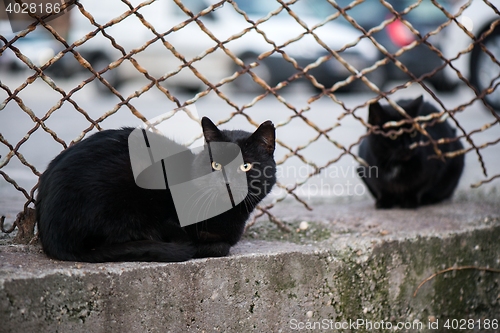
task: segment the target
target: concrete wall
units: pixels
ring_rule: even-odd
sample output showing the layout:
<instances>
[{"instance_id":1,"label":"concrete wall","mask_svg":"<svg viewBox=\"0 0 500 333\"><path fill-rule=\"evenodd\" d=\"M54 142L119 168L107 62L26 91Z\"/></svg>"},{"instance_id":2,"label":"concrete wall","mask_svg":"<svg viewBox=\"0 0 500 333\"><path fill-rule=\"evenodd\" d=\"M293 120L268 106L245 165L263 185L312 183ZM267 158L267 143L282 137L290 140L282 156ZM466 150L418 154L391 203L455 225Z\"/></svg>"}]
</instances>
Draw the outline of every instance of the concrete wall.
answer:
<instances>
[{"instance_id":1,"label":"concrete wall","mask_svg":"<svg viewBox=\"0 0 500 333\"><path fill-rule=\"evenodd\" d=\"M310 215L308 229L297 232L298 220L291 223L293 234L284 236L264 222L249 232L244 240L233 249L230 257L195 260L183 263L126 263L92 264L54 261L46 258L38 247L13 245L0 247L0 320L3 332L291 332L303 325L316 325L318 333L343 324L346 332L380 332L384 330L369 330L364 326L346 326L350 321L363 320L364 325L396 325L400 322L415 328L399 330L403 332L447 332L443 327L447 319L500 319L500 274L476 270L455 271L438 276L427 283L412 297L419 283L433 273L446 267L468 265L500 267L500 212L497 203L464 200L412 211L374 211L371 202L349 203L327 214L328 205L315 211L316 221ZM440 326L439 330L428 330L429 321ZM283 204L283 215L295 213ZM475 330L489 332L496 330Z\"/></svg>"}]
</instances>

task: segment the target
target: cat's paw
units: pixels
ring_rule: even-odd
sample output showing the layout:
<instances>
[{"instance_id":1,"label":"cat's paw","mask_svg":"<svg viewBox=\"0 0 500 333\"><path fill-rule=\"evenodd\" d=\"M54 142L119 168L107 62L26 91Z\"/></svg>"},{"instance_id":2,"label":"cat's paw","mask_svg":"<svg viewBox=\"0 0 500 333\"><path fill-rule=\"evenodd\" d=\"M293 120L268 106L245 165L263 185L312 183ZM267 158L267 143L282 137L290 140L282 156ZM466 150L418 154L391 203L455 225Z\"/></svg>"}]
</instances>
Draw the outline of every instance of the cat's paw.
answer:
<instances>
[{"instance_id":1,"label":"cat's paw","mask_svg":"<svg viewBox=\"0 0 500 333\"><path fill-rule=\"evenodd\" d=\"M231 245L227 243L223 242L217 242L215 243L206 243L198 244L196 250L195 258L215 257L219 257L228 256Z\"/></svg>"},{"instance_id":2,"label":"cat's paw","mask_svg":"<svg viewBox=\"0 0 500 333\"><path fill-rule=\"evenodd\" d=\"M415 209L419 207L420 205L418 201L416 200L406 200L408 201L404 201L401 205L401 208L408 209Z\"/></svg>"},{"instance_id":3,"label":"cat's paw","mask_svg":"<svg viewBox=\"0 0 500 333\"><path fill-rule=\"evenodd\" d=\"M376 199L376 203L375 205L377 209L388 209L393 208L395 204L393 200L390 200L386 198Z\"/></svg>"}]
</instances>

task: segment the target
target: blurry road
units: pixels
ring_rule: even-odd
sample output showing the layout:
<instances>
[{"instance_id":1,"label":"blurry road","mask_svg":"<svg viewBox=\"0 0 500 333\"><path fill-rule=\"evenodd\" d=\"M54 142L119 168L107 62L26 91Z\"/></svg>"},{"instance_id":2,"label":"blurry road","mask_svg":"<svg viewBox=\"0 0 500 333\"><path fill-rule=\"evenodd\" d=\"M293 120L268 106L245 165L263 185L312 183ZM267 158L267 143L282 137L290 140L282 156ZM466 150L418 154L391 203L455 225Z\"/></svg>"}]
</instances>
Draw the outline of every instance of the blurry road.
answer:
<instances>
[{"instance_id":1,"label":"blurry road","mask_svg":"<svg viewBox=\"0 0 500 333\"><path fill-rule=\"evenodd\" d=\"M364 193L364 189L355 174L356 164L351 156L345 156L320 175L308 181L298 193L305 199L314 195L350 196ZM328 133L330 138L347 148L356 142L366 129L351 115L338 119L344 112L343 108L328 98L324 97L308 105L311 109L303 114L321 129L329 128L338 123L338 127ZM81 113L69 102L65 102L61 108L55 111L45 124L67 143L79 136L90 124ZM47 164L64 148L45 131L38 129L18 151L42 173ZM0 113L0 134L13 145L16 145L34 125L30 118L15 101L10 101ZM36 116L43 117L50 108L57 104L61 95L39 79L18 94L24 104L33 111ZM120 101L117 97L98 95L93 87L86 87L71 97L93 120L113 109ZM276 125L286 122L295 113L271 95L245 111L258 124L270 118ZM294 118L287 125L277 129L277 138L293 149L305 145L317 136L317 132L299 118ZM154 88L143 96L131 100L130 104L149 119L169 111L177 106L162 93ZM236 110L213 92L196 102L196 107L200 116L207 116L216 121L228 118ZM300 152L303 157L320 167L341 155L341 150L322 137ZM477 101L455 117L468 133L494 121L494 117ZM0 176L0 214L13 219L24 203L24 197ZM292 185L303 180L312 170L296 157L292 157L280 168L278 176L282 184ZM13 158L2 170L28 191L37 181L30 169L20 163L17 158ZM289 88L282 94L287 103L298 111L308 106L307 100L316 93L305 86L297 85ZM466 155L466 168L460 185L460 189L467 189L471 184L484 179L476 152L472 151ZM102 128L114 128L140 125L127 106L122 106L116 113L102 123ZM500 173L500 143L480 151L490 176ZM451 109L472 99L473 93L464 86L454 93L437 95L445 107ZM375 95L370 93L338 94L338 98L350 109L362 104ZM500 138L500 124L483 132L474 134L471 138L477 146ZM430 102L432 98L419 86L414 85L396 93L394 98L414 98L421 94ZM238 107L251 103L255 96L228 90L224 94ZM238 115L222 128L250 130L254 129L243 116ZM2 73L1 82L12 90L22 84L24 76L9 76ZM120 90L127 96L142 87L144 83L132 82ZM70 81L55 82L67 92L80 82L75 79ZM182 136L185 127L176 124L172 129L174 138ZM277 161L282 160L288 150L278 146L275 156ZM173 91L181 103L195 96ZM9 150L0 143L1 164ZM367 110L363 108L354 113L366 120ZM500 179L480 188L500 187ZM0 89L0 100L4 101L8 96L6 92ZM280 190L276 188L275 195L282 195ZM357 153L357 146L351 150Z\"/></svg>"}]
</instances>

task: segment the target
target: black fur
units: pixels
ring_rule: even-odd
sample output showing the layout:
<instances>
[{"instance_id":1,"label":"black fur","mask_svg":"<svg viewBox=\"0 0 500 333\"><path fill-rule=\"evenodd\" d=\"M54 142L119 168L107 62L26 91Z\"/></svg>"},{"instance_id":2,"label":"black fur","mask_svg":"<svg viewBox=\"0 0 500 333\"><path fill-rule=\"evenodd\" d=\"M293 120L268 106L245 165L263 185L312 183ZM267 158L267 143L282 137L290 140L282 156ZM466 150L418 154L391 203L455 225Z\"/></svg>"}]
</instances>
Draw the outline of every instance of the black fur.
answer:
<instances>
[{"instance_id":1,"label":"black fur","mask_svg":"<svg viewBox=\"0 0 500 333\"><path fill-rule=\"evenodd\" d=\"M377 208L390 208L394 206L399 206L403 208L415 208L421 205L434 204L450 197L453 193L459 181L464 165L464 156L460 155L454 158L443 161L435 158L427 158L435 154L432 145L416 148L412 150L408 148L413 142L428 141L420 132L415 130L410 133L405 133L393 139L372 133L361 141L358 155L365 160L370 167L358 166L358 174L364 182L375 199ZM383 129L382 125L389 121L398 121L404 119L392 106L381 106L378 102L370 105L368 123L386 132L393 128ZM414 100L401 100L397 102L412 118L438 112L436 108L430 104L423 101L422 96ZM448 138L456 137L454 129L445 121L425 128L433 139ZM439 147L443 153L458 150L464 148L459 140ZM402 128L411 129L411 125L406 124Z\"/></svg>"},{"instance_id":2,"label":"black fur","mask_svg":"<svg viewBox=\"0 0 500 333\"><path fill-rule=\"evenodd\" d=\"M235 245L241 237L247 219L255 207L270 191L275 182L276 165L273 158L275 139L275 129L270 121L263 123L253 134L238 130L219 130L207 117L201 120L206 142L235 142L240 148L245 162L253 163L253 168L247 172L248 193L244 200L229 211L204 221L181 228L179 222L170 191L139 188L134 181L128 147L128 138L133 128L101 131L67 149L54 159L40 178L36 207L39 235L44 251L48 256L62 260L93 262L120 261L147 261L178 262L194 258L226 256L231 246ZM206 149L197 155L192 154L187 158L191 163L186 167L196 174L198 166L197 159L202 154L207 154ZM204 191L210 194L210 184L205 184Z\"/></svg>"}]
</instances>

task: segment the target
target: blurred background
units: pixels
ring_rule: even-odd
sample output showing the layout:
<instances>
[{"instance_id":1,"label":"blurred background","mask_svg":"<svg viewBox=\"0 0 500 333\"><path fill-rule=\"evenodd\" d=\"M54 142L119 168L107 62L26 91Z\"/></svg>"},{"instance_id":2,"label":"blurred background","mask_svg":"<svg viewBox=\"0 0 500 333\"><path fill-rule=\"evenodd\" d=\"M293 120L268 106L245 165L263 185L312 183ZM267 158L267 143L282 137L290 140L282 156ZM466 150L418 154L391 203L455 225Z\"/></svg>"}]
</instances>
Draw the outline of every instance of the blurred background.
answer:
<instances>
[{"instance_id":1,"label":"blurred background","mask_svg":"<svg viewBox=\"0 0 500 333\"><path fill-rule=\"evenodd\" d=\"M276 124L278 142L275 158L279 165L279 183L265 204L269 208L287 198L307 203L317 196L354 199L367 195L353 192L353 185L363 186L355 174L359 141L366 131L367 104L378 100L382 103L421 96L437 107L455 128L466 149L466 168L459 187L464 191L491 191L498 187L500 172L500 88L500 15L495 3L486 1L406 0L295 0L159 0L153 1L99 0L81 0L54 19L35 20L28 15L9 12L2 2L0 8L0 213L11 220L34 196L39 175L60 151L98 130L139 125L144 121L173 110L169 123L172 137L181 137L186 128L197 124L178 108L195 103L199 116L208 116L222 128L252 130L268 118ZM477 190L469 187L485 182ZM33 1L45 5L50 1Z\"/></svg>"}]
</instances>

